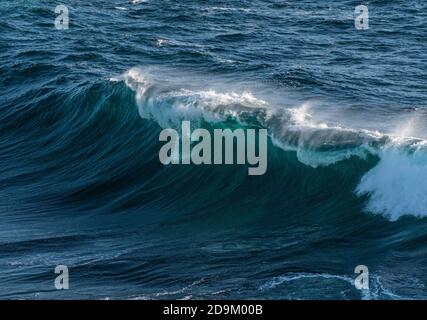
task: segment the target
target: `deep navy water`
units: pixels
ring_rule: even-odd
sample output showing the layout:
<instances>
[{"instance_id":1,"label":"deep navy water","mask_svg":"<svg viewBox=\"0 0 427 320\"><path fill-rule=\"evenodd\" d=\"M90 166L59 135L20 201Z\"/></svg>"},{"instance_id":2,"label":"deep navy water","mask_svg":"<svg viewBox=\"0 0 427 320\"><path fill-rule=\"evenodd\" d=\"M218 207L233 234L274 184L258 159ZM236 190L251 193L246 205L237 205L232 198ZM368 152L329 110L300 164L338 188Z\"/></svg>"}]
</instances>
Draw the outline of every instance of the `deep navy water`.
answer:
<instances>
[{"instance_id":1,"label":"deep navy water","mask_svg":"<svg viewBox=\"0 0 427 320\"><path fill-rule=\"evenodd\" d=\"M49 299L203 299L400 299L427 298L427 3L421 0L391 1L281 1L275 0L185 1L65 0L61 1L3 0L0 4L0 298ZM162 128L178 126L183 119L203 127L252 127L268 129L268 170L264 176L248 176L245 165L162 165L159 161L159 134ZM369 267L370 290L357 290L353 284L357 264ZM70 290L55 290L55 266L67 265L70 277ZM361 3L369 7L369 30L355 29L355 7ZM57 30L54 25L57 4L67 5L70 19L69 30Z\"/></svg>"}]
</instances>

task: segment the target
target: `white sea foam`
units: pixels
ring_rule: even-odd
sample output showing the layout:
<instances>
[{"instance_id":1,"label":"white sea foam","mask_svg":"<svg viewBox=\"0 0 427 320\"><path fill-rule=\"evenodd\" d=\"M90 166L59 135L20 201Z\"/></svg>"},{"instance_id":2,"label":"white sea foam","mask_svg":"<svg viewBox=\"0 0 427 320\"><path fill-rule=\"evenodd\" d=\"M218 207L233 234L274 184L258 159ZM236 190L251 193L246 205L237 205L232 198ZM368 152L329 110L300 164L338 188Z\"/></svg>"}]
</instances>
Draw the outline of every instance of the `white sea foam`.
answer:
<instances>
[{"instance_id":1,"label":"white sea foam","mask_svg":"<svg viewBox=\"0 0 427 320\"><path fill-rule=\"evenodd\" d=\"M164 39L157 39L156 42L156 46L160 47L164 45L167 41Z\"/></svg>"},{"instance_id":2,"label":"white sea foam","mask_svg":"<svg viewBox=\"0 0 427 320\"><path fill-rule=\"evenodd\" d=\"M427 217L427 149L424 143L419 143L415 145L415 150L408 150L406 146L403 147L398 144L391 144L384 147L380 150L380 160L378 164L366 174L363 177L356 191L358 195L368 194L369 198L366 210L373 213L384 215L393 221L404 215L413 215L419 217Z\"/></svg>"}]
</instances>

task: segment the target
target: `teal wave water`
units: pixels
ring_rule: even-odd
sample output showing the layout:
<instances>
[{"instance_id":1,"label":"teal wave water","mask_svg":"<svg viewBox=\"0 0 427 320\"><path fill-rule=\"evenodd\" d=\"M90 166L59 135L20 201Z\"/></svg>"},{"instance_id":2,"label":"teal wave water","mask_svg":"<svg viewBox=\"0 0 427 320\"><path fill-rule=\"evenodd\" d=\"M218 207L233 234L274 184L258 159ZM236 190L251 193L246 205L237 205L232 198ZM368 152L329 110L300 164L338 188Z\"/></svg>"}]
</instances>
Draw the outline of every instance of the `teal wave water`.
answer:
<instances>
[{"instance_id":1,"label":"teal wave water","mask_svg":"<svg viewBox=\"0 0 427 320\"><path fill-rule=\"evenodd\" d=\"M70 12L69 30L54 29L56 1L19 1L0 3L0 119L0 298L109 299L415 299L426 298L427 178L426 40L425 36L426 6L422 1L369 1L370 30L354 29L354 1L204 1L76 1L64 1ZM162 165L159 160L159 134L163 128L178 128L185 119L200 128L262 128L268 131L268 170L264 176L248 176L247 165ZM370 273L370 290L357 290L353 285L356 265L367 265ZM69 266L70 290L57 291L54 286L56 265Z\"/></svg>"}]
</instances>

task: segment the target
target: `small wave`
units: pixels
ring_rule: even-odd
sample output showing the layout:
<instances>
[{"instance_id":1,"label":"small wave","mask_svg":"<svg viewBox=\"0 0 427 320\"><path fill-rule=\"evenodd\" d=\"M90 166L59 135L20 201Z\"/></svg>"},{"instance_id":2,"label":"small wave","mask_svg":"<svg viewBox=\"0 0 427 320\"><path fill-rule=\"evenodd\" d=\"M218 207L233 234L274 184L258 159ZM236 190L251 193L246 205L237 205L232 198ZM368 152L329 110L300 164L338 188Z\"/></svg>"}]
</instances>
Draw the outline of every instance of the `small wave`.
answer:
<instances>
[{"instance_id":1,"label":"small wave","mask_svg":"<svg viewBox=\"0 0 427 320\"><path fill-rule=\"evenodd\" d=\"M255 11L254 10L250 8L232 7L224 7L212 6L205 9L210 12L217 12L215 11L222 12L243 12L247 13Z\"/></svg>"},{"instance_id":2,"label":"small wave","mask_svg":"<svg viewBox=\"0 0 427 320\"><path fill-rule=\"evenodd\" d=\"M376 275L371 275L370 280L369 289L356 290L354 286L354 277L347 275L340 275L324 273L295 273L273 278L259 287L259 290L265 291L273 289L285 283L297 281L306 281L312 279L316 280L316 286L319 286L319 281L324 280L335 280L347 283L349 287L360 292L360 298L363 300L368 300L389 299L396 300L409 299L394 293L383 285L380 277Z\"/></svg>"},{"instance_id":3,"label":"small wave","mask_svg":"<svg viewBox=\"0 0 427 320\"><path fill-rule=\"evenodd\" d=\"M163 291L147 295L141 295L129 297L128 299L133 300L148 300L157 299L165 297L172 297L181 300L188 300L192 298L192 295L187 293L190 291L205 281L205 280L206 279L202 278L199 280L193 281L192 283L188 285L178 289L170 291L165 290ZM188 295L183 295L186 294Z\"/></svg>"}]
</instances>

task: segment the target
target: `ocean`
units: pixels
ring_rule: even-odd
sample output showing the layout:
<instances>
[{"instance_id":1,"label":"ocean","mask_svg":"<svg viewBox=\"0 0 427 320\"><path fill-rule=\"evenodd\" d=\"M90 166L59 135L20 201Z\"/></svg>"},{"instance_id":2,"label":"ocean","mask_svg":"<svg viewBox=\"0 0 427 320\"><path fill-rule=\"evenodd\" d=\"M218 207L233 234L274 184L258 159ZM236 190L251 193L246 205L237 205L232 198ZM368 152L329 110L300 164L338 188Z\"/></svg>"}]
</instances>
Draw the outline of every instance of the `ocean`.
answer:
<instances>
[{"instance_id":1,"label":"ocean","mask_svg":"<svg viewBox=\"0 0 427 320\"><path fill-rule=\"evenodd\" d=\"M427 2L420 0L313 1L245 0L211 1L37 0L0 1L0 299L427 299ZM179 128L183 120L210 132L216 128L267 129L268 166L264 175L248 175L248 164L207 165L163 165L159 160L159 133L166 128ZM357 265L367 267L369 288L355 287ZM57 266L67 267L68 288L56 288ZM368 9L362 27L357 24L359 4Z\"/></svg>"}]
</instances>

